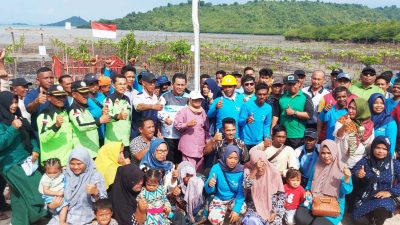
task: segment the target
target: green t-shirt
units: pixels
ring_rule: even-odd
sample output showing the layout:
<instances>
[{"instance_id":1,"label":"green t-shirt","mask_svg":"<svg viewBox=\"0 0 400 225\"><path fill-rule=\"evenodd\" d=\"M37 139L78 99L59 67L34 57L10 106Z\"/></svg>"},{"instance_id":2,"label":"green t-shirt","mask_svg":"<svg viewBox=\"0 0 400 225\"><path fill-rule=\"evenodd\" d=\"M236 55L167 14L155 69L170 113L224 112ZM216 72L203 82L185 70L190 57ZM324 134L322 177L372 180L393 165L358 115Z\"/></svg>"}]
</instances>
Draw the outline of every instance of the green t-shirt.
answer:
<instances>
[{"instance_id":1,"label":"green t-shirt","mask_svg":"<svg viewBox=\"0 0 400 225\"><path fill-rule=\"evenodd\" d=\"M280 111L281 111L280 118L280 124L286 128L287 134L287 138L303 138L307 120L302 120L294 116L287 116L286 111L289 105L294 110L300 112L304 112L306 107L307 96L300 90L297 95L293 97L287 92L279 99Z\"/></svg>"}]
</instances>

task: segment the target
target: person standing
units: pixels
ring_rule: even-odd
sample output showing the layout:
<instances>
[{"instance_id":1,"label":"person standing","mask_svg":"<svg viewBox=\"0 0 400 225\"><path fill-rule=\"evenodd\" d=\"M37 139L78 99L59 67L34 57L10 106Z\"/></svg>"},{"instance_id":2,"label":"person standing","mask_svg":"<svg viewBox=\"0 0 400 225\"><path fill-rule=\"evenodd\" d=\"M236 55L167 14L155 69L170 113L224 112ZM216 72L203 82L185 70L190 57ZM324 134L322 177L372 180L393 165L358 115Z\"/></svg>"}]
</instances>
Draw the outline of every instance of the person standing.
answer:
<instances>
[{"instance_id":1,"label":"person standing","mask_svg":"<svg viewBox=\"0 0 400 225\"><path fill-rule=\"evenodd\" d=\"M372 94L377 93L384 94L384 92L382 89L375 85L376 74L376 70L370 66L366 66L362 71L360 77L360 81L362 82L359 82L351 86L349 89L351 93L367 101L370 97Z\"/></svg>"},{"instance_id":2,"label":"person standing","mask_svg":"<svg viewBox=\"0 0 400 225\"><path fill-rule=\"evenodd\" d=\"M31 124L31 116L29 112L27 112L27 111L24 104L24 99L28 92L30 84L31 86L32 84L32 83L25 80L25 78L18 78L11 80L11 84L12 90L18 97L18 106L21 112L22 116L22 117L26 118Z\"/></svg>"}]
</instances>

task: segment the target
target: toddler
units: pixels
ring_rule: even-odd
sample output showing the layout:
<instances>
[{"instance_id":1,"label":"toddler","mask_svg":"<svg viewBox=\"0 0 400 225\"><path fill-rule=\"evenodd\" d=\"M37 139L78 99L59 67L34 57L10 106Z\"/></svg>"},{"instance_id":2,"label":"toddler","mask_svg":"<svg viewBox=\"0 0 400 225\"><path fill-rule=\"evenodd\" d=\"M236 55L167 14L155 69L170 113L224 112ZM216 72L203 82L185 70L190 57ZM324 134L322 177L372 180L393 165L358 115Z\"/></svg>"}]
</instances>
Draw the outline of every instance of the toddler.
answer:
<instances>
[{"instance_id":1,"label":"toddler","mask_svg":"<svg viewBox=\"0 0 400 225\"><path fill-rule=\"evenodd\" d=\"M298 207L300 203L304 201L304 196L305 192L304 188L300 185L301 181L301 173L299 170L291 168L287 171L286 176L286 182L287 182L284 186L285 193L286 195L286 199L285 208L286 210L284 218L287 225L293 225L295 224L294 220L294 216Z\"/></svg>"},{"instance_id":2,"label":"toddler","mask_svg":"<svg viewBox=\"0 0 400 225\"><path fill-rule=\"evenodd\" d=\"M114 219L112 219L113 212L112 205L111 201L107 199L101 199L94 203L94 212L97 220L93 221L92 225L118 225L118 222Z\"/></svg>"},{"instance_id":3,"label":"toddler","mask_svg":"<svg viewBox=\"0 0 400 225\"><path fill-rule=\"evenodd\" d=\"M138 202L141 199L145 199L147 203L147 211L146 209L147 215L146 220L144 224L147 225L160 225L158 224L167 225L171 223L168 218L171 211L171 205L167 198L166 188L162 185L160 185L161 180L164 175L162 170L149 169L145 174L145 184L137 198Z\"/></svg>"},{"instance_id":4,"label":"toddler","mask_svg":"<svg viewBox=\"0 0 400 225\"><path fill-rule=\"evenodd\" d=\"M42 195L42 197L46 204L51 203L56 196L64 196L64 175L62 172L62 168L60 160L57 158L51 158L45 161L45 173L42 177L39 184L39 191ZM61 225L67 225L66 221L68 208L68 205L64 198L64 203L54 211L59 214L59 220Z\"/></svg>"}]
</instances>

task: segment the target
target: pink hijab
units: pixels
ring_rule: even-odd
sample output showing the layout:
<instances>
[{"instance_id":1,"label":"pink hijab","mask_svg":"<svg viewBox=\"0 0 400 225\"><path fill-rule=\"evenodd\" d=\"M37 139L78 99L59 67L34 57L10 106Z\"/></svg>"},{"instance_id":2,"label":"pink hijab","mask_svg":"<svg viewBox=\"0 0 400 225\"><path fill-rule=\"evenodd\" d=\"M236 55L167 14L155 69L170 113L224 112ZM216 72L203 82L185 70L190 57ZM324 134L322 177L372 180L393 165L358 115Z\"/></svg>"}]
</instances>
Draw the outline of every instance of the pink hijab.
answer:
<instances>
[{"instance_id":1,"label":"pink hijab","mask_svg":"<svg viewBox=\"0 0 400 225\"><path fill-rule=\"evenodd\" d=\"M334 197L338 197L340 189L340 185L343 174L344 165L340 159L340 152L337 145L334 141L330 140L326 140L321 143L321 149L326 146L330 151L332 156L332 160L331 164L327 165L320 158L315 165L314 174L311 190L313 196L317 196L326 195Z\"/></svg>"},{"instance_id":2,"label":"pink hijab","mask_svg":"<svg viewBox=\"0 0 400 225\"><path fill-rule=\"evenodd\" d=\"M261 176L257 176L251 188L252 198L254 204L257 212L263 219L268 220L272 209L272 196L278 192L284 192L284 187L282 181L281 175L268 160L264 151L259 150L254 148L250 150L250 161L247 163L245 171L246 175L250 174L251 169L256 165L259 159L262 159L265 163L265 173Z\"/></svg>"}]
</instances>

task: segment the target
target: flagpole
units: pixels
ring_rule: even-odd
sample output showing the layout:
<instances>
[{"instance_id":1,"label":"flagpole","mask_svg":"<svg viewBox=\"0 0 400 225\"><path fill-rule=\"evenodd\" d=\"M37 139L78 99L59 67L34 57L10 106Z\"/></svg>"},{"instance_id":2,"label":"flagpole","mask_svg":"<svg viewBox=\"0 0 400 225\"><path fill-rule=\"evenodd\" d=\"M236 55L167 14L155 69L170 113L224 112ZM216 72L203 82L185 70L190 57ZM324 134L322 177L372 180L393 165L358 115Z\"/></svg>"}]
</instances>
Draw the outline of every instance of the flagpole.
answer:
<instances>
[{"instance_id":1,"label":"flagpole","mask_svg":"<svg viewBox=\"0 0 400 225\"><path fill-rule=\"evenodd\" d=\"M194 89L198 91L200 90L200 83L199 85L200 79L200 31L199 16L198 18L199 1L197 0L192 0L192 19L194 35L194 65L195 63L194 72Z\"/></svg>"}]
</instances>

